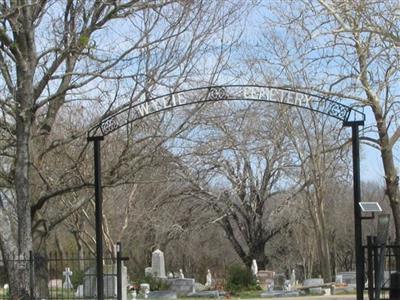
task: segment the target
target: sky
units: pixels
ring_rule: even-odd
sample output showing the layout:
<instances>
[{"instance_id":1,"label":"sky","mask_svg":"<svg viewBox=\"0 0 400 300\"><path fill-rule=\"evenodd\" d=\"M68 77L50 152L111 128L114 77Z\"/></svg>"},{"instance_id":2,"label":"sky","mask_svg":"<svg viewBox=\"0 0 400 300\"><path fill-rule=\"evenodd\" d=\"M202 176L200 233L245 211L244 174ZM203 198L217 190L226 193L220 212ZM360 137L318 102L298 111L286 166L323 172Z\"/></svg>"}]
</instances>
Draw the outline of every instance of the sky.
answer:
<instances>
[{"instance_id":1,"label":"sky","mask_svg":"<svg viewBox=\"0 0 400 300\"><path fill-rule=\"evenodd\" d=\"M379 152L375 149L373 149L369 146L365 145L361 145L361 162L360 162L361 180L365 182L373 181L382 184L384 183L384 173L382 164L382 160Z\"/></svg>"},{"instance_id":2,"label":"sky","mask_svg":"<svg viewBox=\"0 0 400 300\"><path fill-rule=\"evenodd\" d=\"M250 12L249 16L247 18L245 30L242 38L246 43L258 45L263 45L263 41L264 26L267 26L264 19L269 18L274 19L274 16L272 16L267 5L272 3L266 0L261 0L261 6ZM373 181L384 185L384 173L380 151L371 146L361 143L360 150L361 148L361 164L360 162L361 180L365 182ZM374 124L374 117L371 110L365 108L364 112L366 115L366 119L365 126L366 128L370 125ZM396 157L400 149L394 149L395 164L399 163ZM374 136L374 134L368 133L368 136ZM362 128L360 128L361 135L363 134ZM264 71L268 74L268 69ZM350 134L350 129L348 129Z\"/></svg>"},{"instance_id":3,"label":"sky","mask_svg":"<svg viewBox=\"0 0 400 300\"><path fill-rule=\"evenodd\" d=\"M360 147L360 151L361 159L360 164L361 180L365 182L372 181L376 182L383 185L384 183L384 173L381 155L379 151L371 146L361 143ZM365 109L366 118L365 127L369 125L373 124L374 118L372 113L369 109ZM361 133L363 131L360 129Z\"/></svg>"}]
</instances>

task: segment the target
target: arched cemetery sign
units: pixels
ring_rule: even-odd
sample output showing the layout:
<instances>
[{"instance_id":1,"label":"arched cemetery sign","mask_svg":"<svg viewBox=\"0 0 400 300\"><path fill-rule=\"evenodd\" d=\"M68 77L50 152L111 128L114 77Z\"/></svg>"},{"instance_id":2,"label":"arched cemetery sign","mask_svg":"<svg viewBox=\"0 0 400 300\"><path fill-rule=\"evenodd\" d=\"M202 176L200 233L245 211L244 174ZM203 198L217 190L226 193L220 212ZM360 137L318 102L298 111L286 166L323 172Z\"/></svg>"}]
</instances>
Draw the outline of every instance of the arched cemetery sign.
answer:
<instances>
[{"instance_id":1,"label":"arched cemetery sign","mask_svg":"<svg viewBox=\"0 0 400 300\"><path fill-rule=\"evenodd\" d=\"M105 118L90 130L88 134L89 137L100 136L104 136L126 125L149 115L181 106L201 103L205 102L226 101L236 101L241 100L250 101L269 102L299 107L318 112L340 120L345 123L349 121L365 121L365 115L351 107L328 98L286 88L249 85L227 85L225 86L212 86L173 92L168 94L147 99L133 105Z\"/></svg>"},{"instance_id":2,"label":"arched cemetery sign","mask_svg":"<svg viewBox=\"0 0 400 300\"><path fill-rule=\"evenodd\" d=\"M223 86L212 86L172 92L164 95L146 98L136 104L120 110L106 117L88 131L88 141L92 141L94 145L94 172L96 227L96 259L97 295L99 300L104 300L103 281L103 247L102 224L102 198L100 141L107 135L131 123L156 113L187 105L220 101L254 101L293 106L321 113L342 121L344 126L352 127L353 181L354 203L355 237L356 269L357 293L357 300L363 299L364 277L364 262L362 246L361 212L358 204L361 200L359 142L359 126L364 125L365 115L352 107L336 101L328 97L315 95L301 91L280 87L248 85L227 85Z\"/></svg>"}]
</instances>

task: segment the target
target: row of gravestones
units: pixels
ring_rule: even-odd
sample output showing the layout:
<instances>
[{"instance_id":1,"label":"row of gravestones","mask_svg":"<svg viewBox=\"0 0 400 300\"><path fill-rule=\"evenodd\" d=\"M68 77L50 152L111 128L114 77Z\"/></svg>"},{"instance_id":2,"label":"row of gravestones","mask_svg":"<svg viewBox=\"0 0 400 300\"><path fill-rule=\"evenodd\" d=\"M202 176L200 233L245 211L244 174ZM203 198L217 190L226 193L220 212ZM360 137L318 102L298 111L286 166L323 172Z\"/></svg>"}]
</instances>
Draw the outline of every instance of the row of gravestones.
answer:
<instances>
[{"instance_id":1,"label":"row of gravestones","mask_svg":"<svg viewBox=\"0 0 400 300\"><path fill-rule=\"evenodd\" d=\"M256 275L258 282L263 289L271 292L278 291L284 291L291 292L293 287L297 284L295 273L293 270L289 281L284 274L276 274L272 271L264 271L258 271ZM335 276L335 284L343 284L347 289L354 288L356 281L356 272L342 272ZM316 287L310 289L311 293L319 294L323 292L323 287L317 287L324 284L323 278L312 278L304 280L303 287Z\"/></svg>"},{"instance_id":2,"label":"row of gravestones","mask_svg":"<svg viewBox=\"0 0 400 300\"><path fill-rule=\"evenodd\" d=\"M185 278L182 269L179 270L179 273L175 274L169 271L166 275L164 254L159 248L152 253L152 262L151 267L145 268L145 274L164 280L168 283L170 291L175 292L178 296L195 295L200 292L195 289L202 289L200 284L195 282L195 279L191 278ZM210 270L207 271L206 282L205 287L210 288L212 284L212 276Z\"/></svg>"},{"instance_id":3,"label":"row of gravestones","mask_svg":"<svg viewBox=\"0 0 400 300\"><path fill-rule=\"evenodd\" d=\"M86 270L83 279L83 284L76 287L75 297L80 298L92 298L97 296L97 284L96 269L97 268L93 267ZM117 296L117 275L116 265L106 265L103 270L104 272L103 282L104 288L104 298L112 298ZM63 273L64 277L64 281L57 279L50 280L48 284L48 288L55 288L74 289L74 288L71 282L71 277L74 273L67 267ZM122 286L126 287L128 283L127 272L127 267L122 265L121 275L122 282ZM125 300L127 299L127 293L126 288L122 288L122 299Z\"/></svg>"},{"instance_id":4,"label":"row of gravestones","mask_svg":"<svg viewBox=\"0 0 400 300\"><path fill-rule=\"evenodd\" d=\"M177 279L165 276L165 264L163 252L158 249L152 253L152 268L146 268L146 273L159 278L165 278L168 282L172 291L174 291L179 295L184 295L196 293L196 284L194 279L190 278L185 278L181 269ZM276 274L271 271L256 271L256 268L252 268L253 273L255 270L257 278L260 284L264 289L275 290L290 290L294 286L296 281L294 271L292 273L290 280L287 280L283 274ZM96 276L96 268L90 268L85 273L83 280L83 284L77 287L76 293L76 297L82 297L86 298L95 297L97 293ZM104 266L104 296L107 298L117 296L117 286L116 265ZM61 287L70 289L73 288L70 278L72 275L71 269L67 268L63 273L65 278L63 282L57 280L49 282L49 287ZM336 278L336 283L347 283L352 284L355 280L355 272L346 272L338 275ZM305 281L303 286L324 284L322 279L311 279ZM128 282L127 277L127 268L123 265L122 272L122 286L126 287ZM206 287L211 285L212 280L210 271L208 270L206 282ZM122 299L127 300L126 289L122 289L123 291Z\"/></svg>"},{"instance_id":5,"label":"row of gravestones","mask_svg":"<svg viewBox=\"0 0 400 300\"><path fill-rule=\"evenodd\" d=\"M167 280L171 291L176 292L177 295L186 295L196 293L196 286L200 285L192 278L185 278L181 269L177 276L165 276L165 264L164 255L161 250L158 249L152 253L152 267L146 268L145 273L149 275ZM76 291L75 296L78 298L89 298L96 297L97 293L97 287L96 268L94 267L87 269L83 278L83 284L76 287ZM117 293L117 286L116 265L111 265L107 266L104 266L104 297L109 298L116 297ZM72 271L67 267L63 273L64 280L54 279L49 282L49 288L56 288L73 289L71 281ZM126 287L128 283L127 274L127 269L124 265L122 268L122 286ZM210 287L212 282L211 272L208 270L205 287ZM122 299L127 300L127 292L124 287L122 290Z\"/></svg>"},{"instance_id":6,"label":"row of gravestones","mask_svg":"<svg viewBox=\"0 0 400 300\"><path fill-rule=\"evenodd\" d=\"M283 274L275 274L275 272L271 271L263 270L265 271L258 271L257 275L256 276L258 283L262 289L271 290L289 290L289 291L295 286L297 282L295 276L293 272L290 279L286 279L286 276Z\"/></svg>"}]
</instances>

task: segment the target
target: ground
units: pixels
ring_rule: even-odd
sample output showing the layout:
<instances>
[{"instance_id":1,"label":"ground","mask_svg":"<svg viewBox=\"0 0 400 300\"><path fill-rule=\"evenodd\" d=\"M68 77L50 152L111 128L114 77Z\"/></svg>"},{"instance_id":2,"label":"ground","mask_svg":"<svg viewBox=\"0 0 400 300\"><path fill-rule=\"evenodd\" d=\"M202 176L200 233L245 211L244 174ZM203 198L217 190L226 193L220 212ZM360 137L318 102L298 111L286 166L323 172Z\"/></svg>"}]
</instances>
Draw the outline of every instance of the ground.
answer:
<instances>
[{"instance_id":1,"label":"ground","mask_svg":"<svg viewBox=\"0 0 400 300\"><path fill-rule=\"evenodd\" d=\"M271 299L288 300L311 300L309 299L315 300L319 299L330 300L354 300L356 299L356 295L333 295L329 296L309 296L293 297L289 297L269 298L258 298L263 300L267 299Z\"/></svg>"}]
</instances>

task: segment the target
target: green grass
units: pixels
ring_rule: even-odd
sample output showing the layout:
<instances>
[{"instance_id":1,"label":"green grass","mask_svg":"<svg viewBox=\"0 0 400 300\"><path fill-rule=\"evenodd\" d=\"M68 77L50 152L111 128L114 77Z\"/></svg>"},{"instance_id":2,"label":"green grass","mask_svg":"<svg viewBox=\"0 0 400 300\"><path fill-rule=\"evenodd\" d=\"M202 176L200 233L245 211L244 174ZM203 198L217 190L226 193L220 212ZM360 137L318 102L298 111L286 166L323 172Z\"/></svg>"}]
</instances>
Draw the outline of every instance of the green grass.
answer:
<instances>
[{"instance_id":1,"label":"green grass","mask_svg":"<svg viewBox=\"0 0 400 300\"><path fill-rule=\"evenodd\" d=\"M50 297L53 298L75 298L75 294L74 290L70 289L56 288L50 288L49 291Z\"/></svg>"},{"instance_id":2,"label":"green grass","mask_svg":"<svg viewBox=\"0 0 400 300\"><path fill-rule=\"evenodd\" d=\"M264 291L256 290L257 291L252 290L254 291L247 291L239 292L238 297L242 299L243 299L260 298L260 294Z\"/></svg>"},{"instance_id":3,"label":"green grass","mask_svg":"<svg viewBox=\"0 0 400 300\"><path fill-rule=\"evenodd\" d=\"M8 296L6 291L2 288L0 288L0 297L4 297Z\"/></svg>"}]
</instances>

